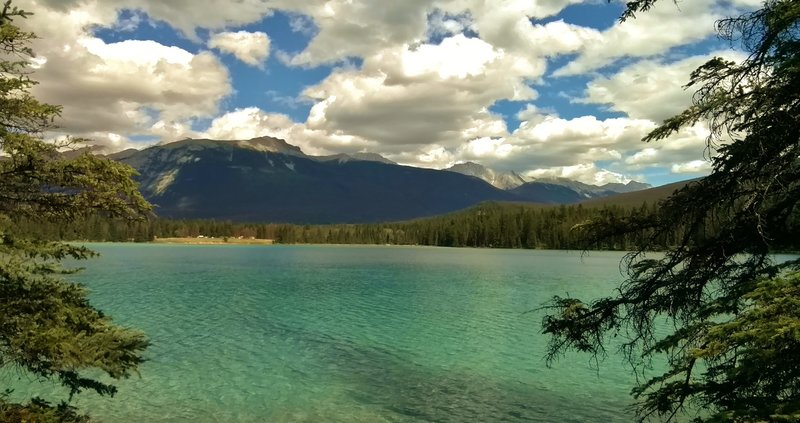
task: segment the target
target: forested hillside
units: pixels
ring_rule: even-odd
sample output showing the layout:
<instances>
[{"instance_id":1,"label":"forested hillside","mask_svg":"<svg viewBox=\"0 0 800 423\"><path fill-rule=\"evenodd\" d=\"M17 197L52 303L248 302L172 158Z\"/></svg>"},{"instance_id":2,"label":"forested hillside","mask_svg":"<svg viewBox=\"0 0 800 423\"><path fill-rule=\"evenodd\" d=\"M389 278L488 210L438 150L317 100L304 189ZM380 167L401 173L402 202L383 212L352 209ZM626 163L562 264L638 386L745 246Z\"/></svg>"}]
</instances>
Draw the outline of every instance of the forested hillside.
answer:
<instances>
[{"instance_id":1,"label":"forested hillside","mask_svg":"<svg viewBox=\"0 0 800 423\"><path fill-rule=\"evenodd\" d=\"M526 204L486 203L463 211L437 217L404 222L350 225L305 225L238 223L216 220L173 220L157 219L139 222L116 221L93 215L68 225L48 224L32 221L18 221L16 227L18 231L45 239L90 241L145 242L155 238L188 237L242 238L271 239L278 243L361 244L423 245L455 247L557 249L628 249L640 237L650 235L647 231L624 235L593 245L586 245L583 241L580 225L592 219L605 216L616 219L642 218L656 211L657 203L645 203L637 207L607 205L595 207L579 205L565 206L539 206ZM685 229L677 225L671 233L656 240L656 245L663 249L673 245ZM701 238L715 230L710 224L697 230L695 236ZM795 250L797 245L785 245L782 249Z\"/></svg>"}]
</instances>

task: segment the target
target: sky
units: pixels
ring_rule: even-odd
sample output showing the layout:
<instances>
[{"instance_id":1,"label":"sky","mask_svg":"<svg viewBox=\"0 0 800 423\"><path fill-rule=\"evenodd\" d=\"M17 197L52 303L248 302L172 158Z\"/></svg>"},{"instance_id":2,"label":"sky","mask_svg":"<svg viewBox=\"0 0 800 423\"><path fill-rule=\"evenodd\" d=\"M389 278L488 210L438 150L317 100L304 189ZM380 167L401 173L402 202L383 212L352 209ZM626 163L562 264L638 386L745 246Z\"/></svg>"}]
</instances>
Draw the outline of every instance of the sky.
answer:
<instances>
[{"instance_id":1,"label":"sky","mask_svg":"<svg viewBox=\"0 0 800 423\"><path fill-rule=\"evenodd\" d=\"M645 144L640 140L661 122L690 106L693 92L684 88L691 71L715 55L741 61L743 54L715 36L714 21L759 6L760 0L660 0L652 10L620 23L622 2L599 0L235 0L16 0L14 4L35 14L19 24L40 36L33 44L37 99L64 106L57 128L50 136L84 136L108 152L189 138L244 139L262 136L280 137L311 155L364 152L378 153L400 164L440 169L471 160L498 171L514 171L531 178L565 177L593 184L636 180L658 185L708 174L707 127L702 123L685 128L667 140Z\"/></svg>"}]
</instances>

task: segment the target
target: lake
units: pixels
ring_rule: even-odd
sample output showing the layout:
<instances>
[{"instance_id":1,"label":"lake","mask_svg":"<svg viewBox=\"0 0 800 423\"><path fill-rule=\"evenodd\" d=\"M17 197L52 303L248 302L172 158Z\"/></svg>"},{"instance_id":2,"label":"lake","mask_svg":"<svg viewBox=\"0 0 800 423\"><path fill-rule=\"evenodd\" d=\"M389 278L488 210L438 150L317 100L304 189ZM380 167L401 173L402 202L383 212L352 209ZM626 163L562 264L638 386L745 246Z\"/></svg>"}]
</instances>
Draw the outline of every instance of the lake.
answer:
<instances>
[{"instance_id":1,"label":"lake","mask_svg":"<svg viewBox=\"0 0 800 423\"><path fill-rule=\"evenodd\" d=\"M78 396L77 406L106 422L459 422L470 421L541 422L630 422L629 393L634 379L619 357L611 356L597 367L588 355L569 354L548 369L543 358L546 337L540 334L541 313L528 313L556 294L591 298L607 293L620 281L619 264L622 253L594 252L582 258L580 252L365 246L203 246L123 244L93 244L103 256L83 263L87 270L73 277L90 288L92 302L122 324L142 329L152 341L140 376L119 383L117 397L108 400L87 392ZM59 390L51 384L26 383L24 376L12 375L19 395L52 395Z\"/></svg>"}]
</instances>

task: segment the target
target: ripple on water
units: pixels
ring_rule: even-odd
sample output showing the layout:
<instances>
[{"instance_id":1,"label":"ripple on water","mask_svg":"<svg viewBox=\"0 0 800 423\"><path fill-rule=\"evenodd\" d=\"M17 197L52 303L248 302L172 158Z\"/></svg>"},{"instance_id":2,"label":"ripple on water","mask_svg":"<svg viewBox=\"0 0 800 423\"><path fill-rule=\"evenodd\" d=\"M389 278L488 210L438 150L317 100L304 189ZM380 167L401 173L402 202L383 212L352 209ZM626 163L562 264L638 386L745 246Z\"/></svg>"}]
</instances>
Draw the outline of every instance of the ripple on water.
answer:
<instances>
[{"instance_id":1,"label":"ripple on water","mask_svg":"<svg viewBox=\"0 0 800 423\"><path fill-rule=\"evenodd\" d=\"M354 247L184 247L149 245L97 245L104 257L91 262L78 278L91 289L93 302L122 323L143 329L153 341L141 377L122 382L118 396L113 401L82 394L77 403L109 422L435 422L491 421L518 422L630 421L630 416L620 411L629 403L630 376L619 363L609 359L597 373L586 356L571 356L547 370L541 358L546 340L539 333L540 315L526 313L553 295L574 294L600 295L618 279L618 254L601 254L582 260L577 253L560 252ZM56 389L18 382L20 396L35 390L53 395Z\"/></svg>"}]
</instances>

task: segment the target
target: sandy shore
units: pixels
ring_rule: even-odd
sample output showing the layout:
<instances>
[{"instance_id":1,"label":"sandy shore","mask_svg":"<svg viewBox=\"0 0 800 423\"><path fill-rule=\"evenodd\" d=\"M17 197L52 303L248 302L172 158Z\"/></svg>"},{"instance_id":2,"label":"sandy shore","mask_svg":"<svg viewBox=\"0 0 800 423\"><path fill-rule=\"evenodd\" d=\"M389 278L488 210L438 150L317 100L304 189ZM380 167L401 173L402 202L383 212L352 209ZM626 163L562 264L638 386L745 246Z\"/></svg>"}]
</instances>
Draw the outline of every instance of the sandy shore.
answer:
<instances>
[{"instance_id":1,"label":"sandy shore","mask_svg":"<svg viewBox=\"0 0 800 423\"><path fill-rule=\"evenodd\" d=\"M206 237L201 238L191 237L172 237L170 238L156 238L152 241L153 243L176 244L201 245L271 245L274 243L272 239L257 239L226 237L228 238L218 237L214 238Z\"/></svg>"}]
</instances>

